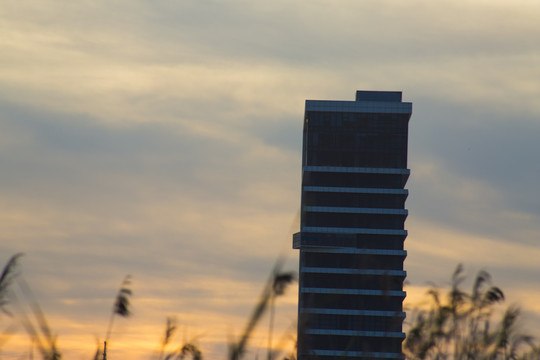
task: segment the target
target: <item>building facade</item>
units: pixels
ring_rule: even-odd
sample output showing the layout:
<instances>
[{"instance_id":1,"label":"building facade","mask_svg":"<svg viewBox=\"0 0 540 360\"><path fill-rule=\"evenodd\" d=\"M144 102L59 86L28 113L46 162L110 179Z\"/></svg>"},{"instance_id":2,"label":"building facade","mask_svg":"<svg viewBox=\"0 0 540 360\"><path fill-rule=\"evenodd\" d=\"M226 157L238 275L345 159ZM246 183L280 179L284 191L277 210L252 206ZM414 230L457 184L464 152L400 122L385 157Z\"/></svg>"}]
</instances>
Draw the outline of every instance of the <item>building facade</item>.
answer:
<instances>
[{"instance_id":1,"label":"building facade","mask_svg":"<svg viewBox=\"0 0 540 360\"><path fill-rule=\"evenodd\" d=\"M407 167L408 124L412 111L412 103L402 102L402 92L356 91L356 101L306 101L303 137L301 214L301 231L293 235L293 247L300 250L299 291L298 360L399 359L403 358L401 347L403 339L402 325L405 315L402 306L404 297L403 282L406 276L403 265L406 254L403 246L407 233L403 226L408 213L404 205L409 192L404 188L410 173Z\"/></svg>"}]
</instances>

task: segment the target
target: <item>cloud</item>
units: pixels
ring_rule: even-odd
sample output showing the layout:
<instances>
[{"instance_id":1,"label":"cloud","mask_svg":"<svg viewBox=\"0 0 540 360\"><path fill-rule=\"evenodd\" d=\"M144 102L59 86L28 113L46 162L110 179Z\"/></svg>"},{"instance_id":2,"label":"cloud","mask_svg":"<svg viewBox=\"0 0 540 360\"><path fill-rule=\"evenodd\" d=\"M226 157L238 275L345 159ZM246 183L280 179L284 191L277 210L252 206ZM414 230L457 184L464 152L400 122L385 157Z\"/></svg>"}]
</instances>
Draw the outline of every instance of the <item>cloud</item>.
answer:
<instances>
[{"instance_id":1,"label":"cloud","mask_svg":"<svg viewBox=\"0 0 540 360\"><path fill-rule=\"evenodd\" d=\"M304 99L354 99L354 89L403 90L404 100L415 103L410 126L410 187L406 269L413 285L446 279L458 261L476 269L485 266L515 292L523 295L535 285L538 228L537 179L538 87L538 6L535 2L475 1L394 1L330 2L164 1L63 2L51 0L41 3L12 2L2 7L0 74L0 264L16 251L25 251L23 270L61 334L63 350L90 354L120 280L127 273L134 275L138 323L132 328L121 322L122 341L144 355L158 343L166 311L181 313L191 336L209 324L216 330L204 340L206 354L219 355L228 332L239 331L277 255L291 255L290 268L296 268L296 253L290 249L290 235L297 227L303 109ZM287 312L281 327L294 315L295 294L282 303ZM254 344L264 344L262 334Z\"/></svg>"},{"instance_id":2,"label":"cloud","mask_svg":"<svg viewBox=\"0 0 540 360\"><path fill-rule=\"evenodd\" d=\"M55 111L89 112L105 121L163 121L165 117L185 118L185 124L212 118L207 112L199 113L210 101L220 114L247 112L249 117L262 110L268 113L285 112L289 114L316 88L327 89L319 95L326 97L349 96L342 84L348 79L353 80L350 88L355 88L359 81L369 87L431 88L429 93L469 103L484 102L526 105L538 113L535 96L539 88L530 79L535 78L538 53L534 34L539 32L534 15L537 7L530 5L507 7L501 5L445 2L445 6L434 6L422 1L408 2L385 1L350 4L345 8L329 7L327 2L288 4L278 3L259 5L238 2L197 4L190 2L178 4L166 2L156 5L133 2L126 6L129 11L114 11L122 2L113 5L80 3L58 9L53 3L39 11L24 5L13 4L4 11L11 16L4 46L10 56L4 60L0 79L4 84L4 96L44 106L54 106ZM348 70L342 74L335 71L336 66ZM15 14L27 14L22 19Z\"/></svg>"}]
</instances>

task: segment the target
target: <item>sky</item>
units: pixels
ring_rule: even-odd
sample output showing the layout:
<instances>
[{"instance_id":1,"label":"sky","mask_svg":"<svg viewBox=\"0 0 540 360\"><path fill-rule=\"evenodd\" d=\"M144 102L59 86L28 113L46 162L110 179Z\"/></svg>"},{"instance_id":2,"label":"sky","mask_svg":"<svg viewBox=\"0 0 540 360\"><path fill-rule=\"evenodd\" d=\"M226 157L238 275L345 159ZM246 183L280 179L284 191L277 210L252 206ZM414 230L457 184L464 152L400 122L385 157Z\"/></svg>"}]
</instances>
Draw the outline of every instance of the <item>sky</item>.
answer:
<instances>
[{"instance_id":1,"label":"sky","mask_svg":"<svg viewBox=\"0 0 540 360\"><path fill-rule=\"evenodd\" d=\"M14 253L23 252L19 268L46 314L65 359L91 359L97 338L103 339L115 295L126 273L132 275L132 318L116 320L109 348L115 358L150 359L158 347L167 315L178 317L179 330L174 342L197 341L207 358L225 358L227 342L241 332L277 258L286 257L286 270L297 270L299 253L292 249L292 235L299 227L302 125L305 100L354 100L355 90L403 91L403 100L414 104L409 131L409 188L406 251L408 307L420 301L429 283L447 286L451 272L462 262L471 279L478 270L486 269L507 295L507 303L519 303L525 313L523 327L540 333L540 161L540 43L540 2L529 0L362 0L256 1L238 0L202 0L22 1L3 0L0 9L0 261L2 267ZM277 301L276 328L284 334L295 322L297 289L293 287ZM30 351L21 326L1 350L6 358L19 358ZM250 345L250 357L261 356L266 342L266 318ZM0 313L2 329L17 321Z\"/></svg>"}]
</instances>

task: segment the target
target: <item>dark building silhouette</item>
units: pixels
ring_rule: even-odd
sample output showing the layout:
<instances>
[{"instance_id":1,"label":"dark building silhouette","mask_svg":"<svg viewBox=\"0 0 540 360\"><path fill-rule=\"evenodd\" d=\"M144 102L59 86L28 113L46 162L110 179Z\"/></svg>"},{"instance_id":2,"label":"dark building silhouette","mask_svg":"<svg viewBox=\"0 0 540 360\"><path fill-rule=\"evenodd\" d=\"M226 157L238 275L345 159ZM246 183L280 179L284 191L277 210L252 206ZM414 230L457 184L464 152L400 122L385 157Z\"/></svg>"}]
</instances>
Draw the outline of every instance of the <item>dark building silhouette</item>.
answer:
<instances>
[{"instance_id":1,"label":"dark building silhouette","mask_svg":"<svg viewBox=\"0 0 540 360\"><path fill-rule=\"evenodd\" d=\"M411 171L407 168L408 123L412 112L412 103L402 102L402 92L356 91L356 101L306 100L303 139L302 172L301 231L293 235L293 247L300 250L298 353L298 360L355 359L403 359L401 345L405 336L401 328L405 316L402 305L405 294L402 284L407 273L402 269L406 254L402 246L407 235L404 225L408 212L404 207L408 192L404 187Z\"/></svg>"}]
</instances>

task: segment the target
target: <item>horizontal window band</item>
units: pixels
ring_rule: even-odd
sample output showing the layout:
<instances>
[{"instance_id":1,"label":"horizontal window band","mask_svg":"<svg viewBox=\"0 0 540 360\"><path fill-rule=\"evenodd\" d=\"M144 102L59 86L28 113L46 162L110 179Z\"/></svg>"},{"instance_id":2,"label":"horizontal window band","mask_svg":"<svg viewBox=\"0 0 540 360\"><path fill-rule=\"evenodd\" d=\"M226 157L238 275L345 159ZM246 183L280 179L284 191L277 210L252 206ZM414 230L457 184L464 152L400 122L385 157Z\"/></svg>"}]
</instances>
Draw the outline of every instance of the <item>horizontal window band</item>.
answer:
<instances>
[{"instance_id":1,"label":"horizontal window band","mask_svg":"<svg viewBox=\"0 0 540 360\"><path fill-rule=\"evenodd\" d=\"M312 308L300 308L300 313L311 314L319 314L338 315L361 316L367 316L390 317L394 317L405 318L407 313L403 312L387 311L367 310L360 310L338 309Z\"/></svg>"},{"instance_id":2,"label":"horizontal window band","mask_svg":"<svg viewBox=\"0 0 540 360\"><path fill-rule=\"evenodd\" d=\"M353 295L383 296L406 297L406 291L392 290L385 291L383 290L355 289L347 289L325 288L301 287L300 290L301 293L307 293L330 294Z\"/></svg>"},{"instance_id":3,"label":"horizontal window band","mask_svg":"<svg viewBox=\"0 0 540 360\"><path fill-rule=\"evenodd\" d=\"M399 235L407 235L407 230L385 229L356 228L351 228L329 227L317 227L305 226L301 228L301 232L323 233L350 234L360 234Z\"/></svg>"},{"instance_id":4,"label":"horizontal window band","mask_svg":"<svg viewBox=\"0 0 540 360\"><path fill-rule=\"evenodd\" d=\"M393 235L370 234L330 233L322 233L298 232L293 235L293 248L297 249L322 248L320 249L341 248L376 249L389 249L402 250L406 235Z\"/></svg>"},{"instance_id":5,"label":"horizontal window band","mask_svg":"<svg viewBox=\"0 0 540 360\"><path fill-rule=\"evenodd\" d=\"M320 166L308 165L303 167L303 172L324 172L347 173L364 173L371 174L369 173L378 174L391 174L406 175L410 175L410 169L390 168L379 168L357 167L346 167L324 166Z\"/></svg>"},{"instance_id":6,"label":"horizontal window band","mask_svg":"<svg viewBox=\"0 0 540 360\"><path fill-rule=\"evenodd\" d=\"M393 276L406 277L406 271L394 270L386 270L364 269L336 268L320 267L306 267L300 266L300 273L311 273L334 274L347 274L362 275L385 276Z\"/></svg>"},{"instance_id":7,"label":"horizontal window band","mask_svg":"<svg viewBox=\"0 0 540 360\"><path fill-rule=\"evenodd\" d=\"M401 332L395 332L373 331L344 330L324 329L306 329L304 333L312 335L335 335L352 336L375 337L398 338L405 338L405 334Z\"/></svg>"},{"instance_id":8,"label":"horizontal window band","mask_svg":"<svg viewBox=\"0 0 540 360\"><path fill-rule=\"evenodd\" d=\"M302 191L319 192L324 192L347 193L355 193L378 194L385 194L408 195L408 189L396 189L374 188L364 188L342 187L338 187L316 186L304 186Z\"/></svg>"},{"instance_id":9,"label":"horizontal window band","mask_svg":"<svg viewBox=\"0 0 540 360\"><path fill-rule=\"evenodd\" d=\"M310 350L309 354L320 356L324 356L347 357L356 358L358 357L374 359L403 359L402 353L371 352L350 351L328 350L320 350L314 349Z\"/></svg>"},{"instance_id":10,"label":"horizontal window band","mask_svg":"<svg viewBox=\"0 0 540 360\"><path fill-rule=\"evenodd\" d=\"M303 251L310 253L316 253L339 254L353 254L376 255L385 255L404 256L408 255L406 250L400 250L378 249L369 249L347 248L310 248Z\"/></svg>"},{"instance_id":11,"label":"horizontal window band","mask_svg":"<svg viewBox=\"0 0 540 360\"><path fill-rule=\"evenodd\" d=\"M408 210L404 209L394 209L372 208L365 208L343 207L314 206L304 206L302 211L309 212L314 212L337 213L345 213L368 214L372 214L395 215L408 215Z\"/></svg>"}]
</instances>

